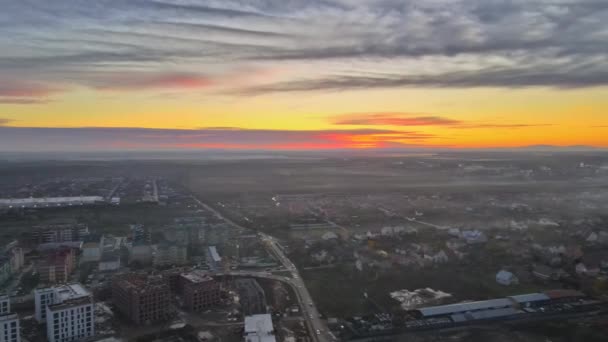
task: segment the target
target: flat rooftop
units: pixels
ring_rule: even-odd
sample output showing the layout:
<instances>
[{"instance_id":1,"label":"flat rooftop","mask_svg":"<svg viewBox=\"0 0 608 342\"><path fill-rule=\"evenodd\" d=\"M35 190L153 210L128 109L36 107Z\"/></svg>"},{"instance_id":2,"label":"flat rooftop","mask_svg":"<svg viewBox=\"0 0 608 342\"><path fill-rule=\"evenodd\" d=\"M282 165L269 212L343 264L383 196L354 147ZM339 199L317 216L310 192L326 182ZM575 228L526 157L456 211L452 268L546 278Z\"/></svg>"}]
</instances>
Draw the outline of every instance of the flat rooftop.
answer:
<instances>
[{"instance_id":1,"label":"flat rooftop","mask_svg":"<svg viewBox=\"0 0 608 342\"><path fill-rule=\"evenodd\" d=\"M439 306L428 307L417 309L425 317L458 313L480 310L489 309L496 309L508 307L512 307L513 303L512 301L506 298L499 299L495 299L483 301L461 303Z\"/></svg>"},{"instance_id":2,"label":"flat rooftop","mask_svg":"<svg viewBox=\"0 0 608 342\"><path fill-rule=\"evenodd\" d=\"M51 312L56 311L63 310L71 307L85 305L94 303L93 299L90 295L85 297L71 298L62 303L54 304L47 306L47 309L51 311Z\"/></svg>"},{"instance_id":3,"label":"flat rooftop","mask_svg":"<svg viewBox=\"0 0 608 342\"><path fill-rule=\"evenodd\" d=\"M532 293L528 294L516 295L508 297L509 298L520 304L523 303L535 302L542 301L546 301L551 299L550 297L543 293Z\"/></svg>"},{"instance_id":4,"label":"flat rooftop","mask_svg":"<svg viewBox=\"0 0 608 342\"><path fill-rule=\"evenodd\" d=\"M100 196L76 196L72 197L56 197L34 198L10 198L0 199L0 206L20 205L43 204L57 204L79 202L87 203L104 201L104 198Z\"/></svg>"},{"instance_id":5,"label":"flat rooftop","mask_svg":"<svg viewBox=\"0 0 608 342\"><path fill-rule=\"evenodd\" d=\"M214 279L205 273L197 271L193 271L195 272L183 273L180 276L188 280L193 283L199 283L211 281Z\"/></svg>"},{"instance_id":6,"label":"flat rooftop","mask_svg":"<svg viewBox=\"0 0 608 342\"><path fill-rule=\"evenodd\" d=\"M60 286L55 288L55 291L58 297L61 301L65 301L75 299L92 296L91 294L83 285L76 283L75 284L71 284Z\"/></svg>"},{"instance_id":7,"label":"flat rooftop","mask_svg":"<svg viewBox=\"0 0 608 342\"><path fill-rule=\"evenodd\" d=\"M217 251L217 248L214 246L210 246L209 249L210 254L212 258L215 262L221 262L222 259Z\"/></svg>"},{"instance_id":8,"label":"flat rooftop","mask_svg":"<svg viewBox=\"0 0 608 342\"><path fill-rule=\"evenodd\" d=\"M11 321L11 320L15 320L19 318L17 314L15 313L10 313L6 314L0 315L0 322Z\"/></svg>"},{"instance_id":9,"label":"flat rooftop","mask_svg":"<svg viewBox=\"0 0 608 342\"><path fill-rule=\"evenodd\" d=\"M259 315L245 316L245 328L244 330L246 342L276 342L276 339L274 335L274 330L271 315L269 314L257 314Z\"/></svg>"},{"instance_id":10,"label":"flat rooftop","mask_svg":"<svg viewBox=\"0 0 608 342\"><path fill-rule=\"evenodd\" d=\"M116 281L121 287L129 289L135 289L136 291L143 292L153 289L162 288L168 286L167 283L163 277L158 275L134 274L125 274L116 279Z\"/></svg>"}]
</instances>

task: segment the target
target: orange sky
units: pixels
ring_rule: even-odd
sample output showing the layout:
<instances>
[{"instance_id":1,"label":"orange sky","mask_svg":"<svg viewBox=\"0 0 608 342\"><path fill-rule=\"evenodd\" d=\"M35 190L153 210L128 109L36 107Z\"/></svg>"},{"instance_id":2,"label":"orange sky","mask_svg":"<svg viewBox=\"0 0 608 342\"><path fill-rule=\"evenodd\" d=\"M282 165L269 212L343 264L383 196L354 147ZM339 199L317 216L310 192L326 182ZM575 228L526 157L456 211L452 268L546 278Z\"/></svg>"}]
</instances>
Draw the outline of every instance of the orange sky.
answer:
<instances>
[{"instance_id":1,"label":"orange sky","mask_svg":"<svg viewBox=\"0 0 608 342\"><path fill-rule=\"evenodd\" d=\"M513 90L485 88L480 89L396 89L315 93L300 93L233 98L213 94L207 89L202 91L189 89L162 95L149 91L132 92L76 89L55 96L48 102L32 105L0 104L1 114L6 126L27 127L129 127L183 129L194 129L212 127L232 127L244 129L285 130L332 130L377 129L416 134L373 134L350 136L346 133L334 139L332 143L311 141L307 143L287 141L264 146L265 148L302 149L310 148L379 147L394 143L410 145L462 147L508 147L532 145L587 145L608 147L608 93L606 88L574 90L559 90L544 88ZM198 142L191 145L175 145L185 147L215 147L219 146ZM236 142L224 146L245 149L246 144Z\"/></svg>"},{"instance_id":2,"label":"orange sky","mask_svg":"<svg viewBox=\"0 0 608 342\"><path fill-rule=\"evenodd\" d=\"M556 3L550 6L536 1L490 2L483 0L387 1L299 0L279 2L223 0L117 2L112 6L90 6L81 1L57 0L32 5L27 2L13 1L0 14L0 120L0 146L1 150L84 148L89 149L150 148L326 149L331 148L468 147L510 147L534 145L584 145L608 148L608 29L608 7L592 2Z\"/></svg>"}]
</instances>

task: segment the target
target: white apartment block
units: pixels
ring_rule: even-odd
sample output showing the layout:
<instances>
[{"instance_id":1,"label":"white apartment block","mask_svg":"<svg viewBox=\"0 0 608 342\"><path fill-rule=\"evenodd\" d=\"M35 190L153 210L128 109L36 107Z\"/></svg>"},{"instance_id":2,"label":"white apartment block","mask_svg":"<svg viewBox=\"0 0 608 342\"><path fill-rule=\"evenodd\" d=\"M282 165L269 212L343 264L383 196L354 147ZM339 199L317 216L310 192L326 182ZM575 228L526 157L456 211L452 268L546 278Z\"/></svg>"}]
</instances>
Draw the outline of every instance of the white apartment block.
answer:
<instances>
[{"instance_id":1,"label":"white apartment block","mask_svg":"<svg viewBox=\"0 0 608 342\"><path fill-rule=\"evenodd\" d=\"M71 284L55 287L35 290L35 317L41 323L46 323L47 333L47 338L49 342L67 342L83 340L91 337L95 335L94 320L94 302L90 293L81 284Z\"/></svg>"},{"instance_id":2,"label":"white apartment block","mask_svg":"<svg viewBox=\"0 0 608 342\"><path fill-rule=\"evenodd\" d=\"M95 336L94 307L94 303L92 297L81 297L83 298L71 299L59 304L48 305L46 309L47 333L47 340L50 342L64 342L79 341Z\"/></svg>"},{"instance_id":3,"label":"white apartment block","mask_svg":"<svg viewBox=\"0 0 608 342\"><path fill-rule=\"evenodd\" d=\"M21 342L20 333L20 328L19 319L17 314L0 314L0 342Z\"/></svg>"},{"instance_id":4,"label":"white apartment block","mask_svg":"<svg viewBox=\"0 0 608 342\"><path fill-rule=\"evenodd\" d=\"M34 293L35 301L35 316L36 320L40 323L46 323L46 309L47 305L53 304L55 301L55 288L45 288L43 289L35 289Z\"/></svg>"},{"instance_id":5,"label":"white apartment block","mask_svg":"<svg viewBox=\"0 0 608 342\"><path fill-rule=\"evenodd\" d=\"M8 296L6 295L1 295L0 298L0 315L4 315L10 313L10 300Z\"/></svg>"}]
</instances>

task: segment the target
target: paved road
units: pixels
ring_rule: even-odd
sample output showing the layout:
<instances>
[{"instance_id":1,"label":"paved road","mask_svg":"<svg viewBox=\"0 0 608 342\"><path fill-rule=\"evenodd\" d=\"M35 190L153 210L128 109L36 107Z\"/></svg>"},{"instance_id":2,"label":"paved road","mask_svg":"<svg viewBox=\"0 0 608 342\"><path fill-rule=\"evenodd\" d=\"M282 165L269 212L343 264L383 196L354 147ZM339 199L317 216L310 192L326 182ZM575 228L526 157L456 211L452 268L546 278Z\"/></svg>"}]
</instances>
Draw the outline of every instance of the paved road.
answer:
<instances>
[{"instance_id":1,"label":"paved road","mask_svg":"<svg viewBox=\"0 0 608 342\"><path fill-rule=\"evenodd\" d=\"M293 285L295 292L299 298L300 305L305 318L308 322L310 329L315 331L312 335L317 341L322 342L329 341L329 331L324 321L320 319L318 311L296 267L285 255L275 238L266 234L260 233L261 238L267 243L273 253L279 260L292 274L291 284Z\"/></svg>"},{"instance_id":2,"label":"paved road","mask_svg":"<svg viewBox=\"0 0 608 342\"><path fill-rule=\"evenodd\" d=\"M225 273L231 275L239 275L257 277L262 277L282 281L289 284L293 289L297 297L312 340L319 342L328 342L331 340L327 326L319 317L319 313L296 267L287 257L279 245L275 238L267 234L259 233L259 235L271 252L287 270L291 272L292 278L277 276L271 274L267 272L240 272L238 271ZM220 219L233 226L245 230L249 230L225 217L219 212L192 195L193 200Z\"/></svg>"}]
</instances>

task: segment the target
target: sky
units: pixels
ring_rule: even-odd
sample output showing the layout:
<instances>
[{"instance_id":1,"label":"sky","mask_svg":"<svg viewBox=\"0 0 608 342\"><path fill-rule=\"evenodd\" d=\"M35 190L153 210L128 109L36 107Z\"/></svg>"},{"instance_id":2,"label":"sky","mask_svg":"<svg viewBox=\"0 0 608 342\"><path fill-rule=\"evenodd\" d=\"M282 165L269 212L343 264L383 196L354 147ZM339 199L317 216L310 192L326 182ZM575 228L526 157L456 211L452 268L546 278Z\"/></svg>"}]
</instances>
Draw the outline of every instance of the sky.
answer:
<instances>
[{"instance_id":1,"label":"sky","mask_svg":"<svg viewBox=\"0 0 608 342\"><path fill-rule=\"evenodd\" d=\"M200 149L279 150L411 148L505 148L539 145L608 147L608 0L167 0L0 0L0 151Z\"/></svg>"}]
</instances>

